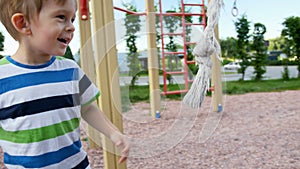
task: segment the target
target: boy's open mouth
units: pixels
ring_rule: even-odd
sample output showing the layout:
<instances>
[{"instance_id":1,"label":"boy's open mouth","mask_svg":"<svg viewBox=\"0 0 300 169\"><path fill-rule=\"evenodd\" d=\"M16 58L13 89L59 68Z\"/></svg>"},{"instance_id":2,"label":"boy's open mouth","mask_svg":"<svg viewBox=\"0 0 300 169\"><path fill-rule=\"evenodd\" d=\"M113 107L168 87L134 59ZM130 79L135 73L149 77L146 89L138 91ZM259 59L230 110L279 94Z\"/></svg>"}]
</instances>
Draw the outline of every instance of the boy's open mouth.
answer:
<instances>
[{"instance_id":1,"label":"boy's open mouth","mask_svg":"<svg viewBox=\"0 0 300 169\"><path fill-rule=\"evenodd\" d=\"M66 39L62 38L58 38L58 42L59 41L63 43L67 44L68 41Z\"/></svg>"}]
</instances>

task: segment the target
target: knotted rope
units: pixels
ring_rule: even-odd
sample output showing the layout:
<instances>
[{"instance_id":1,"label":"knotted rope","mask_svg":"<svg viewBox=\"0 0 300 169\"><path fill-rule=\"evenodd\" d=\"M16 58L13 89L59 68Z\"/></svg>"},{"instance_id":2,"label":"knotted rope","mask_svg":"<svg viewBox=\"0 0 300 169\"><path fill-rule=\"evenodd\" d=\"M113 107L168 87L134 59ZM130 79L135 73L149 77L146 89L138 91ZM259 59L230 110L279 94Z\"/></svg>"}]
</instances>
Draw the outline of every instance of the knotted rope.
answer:
<instances>
[{"instance_id":1,"label":"knotted rope","mask_svg":"<svg viewBox=\"0 0 300 169\"><path fill-rule=\"evenodd\" d=\"M193 54L195 57L196 64L199 66L199 69L191 87L187 94L185 96L183 100L184 103L194 108L198 108L202 106L201 105L206 95L206 93L209 88L210 82L211 68L212 66L211 57L215 52L217 59L221 60L220 56L221 50L220 45L215 35L215 28L219 20L220 10L223 5L223 0L211 0L208 6L207 15L208 19L207 26L204 31L200 33L200 39L197 43L193 51Z\"/></svg>"}]
</instances>

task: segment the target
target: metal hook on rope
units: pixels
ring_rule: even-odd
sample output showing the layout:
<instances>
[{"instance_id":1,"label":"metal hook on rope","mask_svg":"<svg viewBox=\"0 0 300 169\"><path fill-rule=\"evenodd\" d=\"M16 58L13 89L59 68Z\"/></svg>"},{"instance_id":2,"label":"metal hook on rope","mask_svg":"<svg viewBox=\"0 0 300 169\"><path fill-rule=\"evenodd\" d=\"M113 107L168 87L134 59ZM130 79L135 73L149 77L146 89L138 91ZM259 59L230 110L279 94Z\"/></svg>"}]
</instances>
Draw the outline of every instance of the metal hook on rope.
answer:
<instances>
[{"instance_id":1,"label":"metal hook on rope","mask_svg":"<svg viewBox=\"0 0 300 169\"><path fill-rule=\"evenodd\" d=\"M232 10L231 11L232 14L235 18L238 14L238 9L236 5L236 0L235 0L233 6Z\"/></svg>"}]
</instances>

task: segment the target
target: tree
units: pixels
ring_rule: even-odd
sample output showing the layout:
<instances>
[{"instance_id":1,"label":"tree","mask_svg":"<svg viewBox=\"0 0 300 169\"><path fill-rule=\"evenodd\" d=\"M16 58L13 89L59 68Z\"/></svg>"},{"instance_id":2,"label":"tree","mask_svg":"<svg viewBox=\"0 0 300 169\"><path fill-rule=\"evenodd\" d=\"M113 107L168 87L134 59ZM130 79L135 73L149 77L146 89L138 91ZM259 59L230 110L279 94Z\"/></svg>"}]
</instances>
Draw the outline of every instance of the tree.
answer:
<instances>
[{"instance_id":1,"label":"tree","mask_svg":"<svg viewBox=\"0 0 300 169\"><path fill-rule=\"evenodd\" d=\"M286 43L285 50L286 54L290 57L296 56L296 61L298 65L298 78L300 78L300 32L300 17L291 16L291 17L286 18L286 20L282 23L284 27L281 33L281 34L284 38Z\"/></svg>"},{"instance_id":2,"label":"tree","mask_svg":"<svg viewBox=\"0 0 300 169\"><path fill-rule=\"evenodd\" d=\"M237 58L241 60L240 64L241 66L241 68L237 71L240 73L242 73L242 79L240 80L244 80L245 74L245 72L247 68L250 64L250 58L248 54L249 48L249 42L250 34L249 36L250 27L250 23L247 19L246 15L242 15L242 17L237 20L239 21L235 22L235 26L237 33L237 40Z\"/></svg>"},{"instance_id":3,"label":"tree","mask_svg":"<svg viewBox=\"0 0 300 169\"><path fill-rule=\"evenodd\" d=\"M139 54L137 52L138 50L136 44L136 37L137 39L136 33L141 30L140 29L141 25L140 24L140 17L126 13L125 23L126 29L126 36L128 37L126 40L126 44L129 51L128 55L127 56L127 61L129 69L129 74L132 78L131 82L131 86L134 86L136 81L138 78L140 69L141 69L140 63L138 57ZM129 4L124 6L129 10L136 12L138 10L132 5Z\"/></svg>"},{"instance_id":4,"label":"tree","mask_svg":"<svg viewBox=\"0 0 300 169\"><path fill-rule=\"evenodd\" d=\"M174 33L178 28L180 20L180 18L176 16L164 16L165 26L166 24L166 29L168 29L168 33ZM169 42L170 43L166 44L166 49L171 52L175 52L177 51L177 47L174 41L174 37L175 36L171 35L169 37ZM172 54L168 56L168 64L169 70L173 71L173 66L172 62L174 57L178 57L176 55ZM169 10L165 12L167 13L176 13L176 9L172 10Z\"/></svg>"},{"instance_id":5,"label":"tree","mask_svg":"<svg viewBox=\"0 0 300 169\"><path fill-rule=\"evenodd\" d=\"M266 28L263 24L259 23L255 23L254 25L253 40L252 49L255 50L253 61L254 68L255 80L260 80L263 78L263 74L266 73L266 63L265 63L267 56L267 49L265 45L264 35L266 32Z\"/></svg>"},{"instance_id":6,"label":"tree","mask_svg":"<svg viewBox=\"0 0 300 169\"><path fill-rule=\"evenodd\" d=\"M187 55L187 61L192 61L194 60L193 49L195 46L195 44L188 44L190 45L186 45ZM187 64L188 67L191 72L187 73L189 74L189 79L191 79L193 78L193 74L195 75L198 71L199 68L198 67L196 64ZM186 42L191 42L191 37L192 27L190 26L185 26L185 29L184 27L186 34L185 33L186 38ZM188 23L193 23L193 17L188 15L184 18L185 21L183 22ZM184 8L184 13L192 13L192 8ZM199 16L199 23L202 23L202 16ZM182 7L179 7L179 11L181 14L182 10ZM182 22L178 21L180 22L180 26L183 27ZM183 66L185 66L184 64Z\"/></svg>"},{"instance_id":7,"label":"tree","mask_svg":"<svg viewBox=\"0 0 300 169\"><path fill-rule=\"evenodd\" d=\"M5 38L2 33L1 31L0 34L0 51L4 51L4 42ZM0 55L0 59L4 56Z\"/></svg>"},{"instance_id":8,"label":"tree","mask_svg":"<svg viewBox=\"0 0 300 169\"><path fill-rule=\"evenodd\" d=\"M271 51L283 51L284 42L284 38L281 36L273 39L269 39L269 43L268 50Z\"/></svg>"},{"instance_id":9,"label":"tree","mask_svg":"<svg viewBox=\"0 0 300 169\"><path fill-rule=\"evenodd\" d=\"M160 53L161 47L159 44L161 44L161 33L160 28L161 30L160 20L160 16L156 15L155 16L155 21L156 33L156 37L157 53L159 67L161 67L160 61L161 55L161 51ZM155 6L155 10L157 13L158 9L158 4L156 4Z\"/></svg>"},{"instance_id":10,"label":"tree","mask_svg":"<svg viewBox=\"0 0 300 169\"><path fill-rule=\"evenodd\" d=\"M222 57L227 58L231 58L236 59L237 53L237 49L236 45L237 43L237 39L236 39L232 37L228 37L224 40L221 40L220 43L222 51Z\"/></svg>"},{"instance_id":11,"label":"tree","mask_svg":"<svg viewBox=\"0 0 300 169\"><path fill-rule=\"evenodd\" d=\"M293 52L294 54L293 48L290 46L293 46L293 42L291 40L287 39L282 36L284 38L283 42L284 41L283 45L281 46L283 50L282 50L283 52L287 57L282 60L283 61L284 69L282 73L282 79L284 80L288 80L290 79L289 75L289 71L288 66L289 58L294 55Z\"/></svg>"},{"instance_id":12,"label":"tree","mask_svg":"<svg viewBox=\"0 0 300 169\"><path fill-rule=\"evenodd\" d=\"M69 46L68 46L65 53L63 57L70 59L75 60L73 56L72 52Z\"/></svg>"}]
</instances>

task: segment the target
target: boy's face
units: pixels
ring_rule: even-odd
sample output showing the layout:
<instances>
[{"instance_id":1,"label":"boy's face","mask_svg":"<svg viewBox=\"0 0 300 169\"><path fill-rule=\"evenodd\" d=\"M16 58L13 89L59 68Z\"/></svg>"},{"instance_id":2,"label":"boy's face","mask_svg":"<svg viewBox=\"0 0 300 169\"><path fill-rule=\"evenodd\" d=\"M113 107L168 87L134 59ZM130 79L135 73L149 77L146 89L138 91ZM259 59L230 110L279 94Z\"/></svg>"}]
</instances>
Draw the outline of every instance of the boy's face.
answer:
<instances>
[{"instance_id":1,"label":"boy's face","mask_svg":"<svg viewBox=\"0 0 300 169\"><path fill-rule=\"evenodd\" d=\"M30 21L30 27L32 34L28 43L32 51L36 51L36 54L41 55L48 56L55 55L60 56L64 55L67 47L73 37L73 34L75 29L73 23L75 19L77 7L76 0L66 0L66 3L64 5L60 5L51 0L49 1L45 1L41 10L38 16L34 18Z\"/></svg>"}]
</instances>

